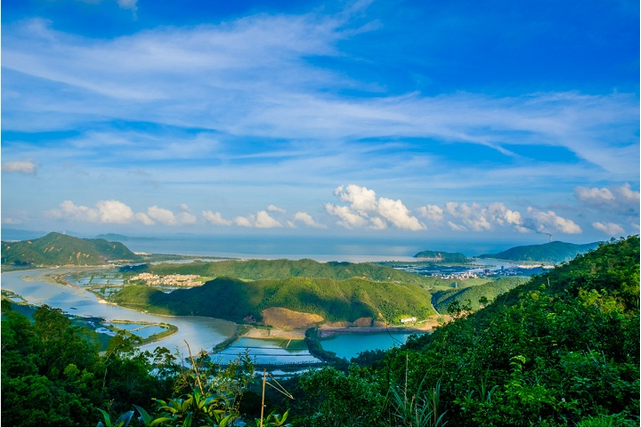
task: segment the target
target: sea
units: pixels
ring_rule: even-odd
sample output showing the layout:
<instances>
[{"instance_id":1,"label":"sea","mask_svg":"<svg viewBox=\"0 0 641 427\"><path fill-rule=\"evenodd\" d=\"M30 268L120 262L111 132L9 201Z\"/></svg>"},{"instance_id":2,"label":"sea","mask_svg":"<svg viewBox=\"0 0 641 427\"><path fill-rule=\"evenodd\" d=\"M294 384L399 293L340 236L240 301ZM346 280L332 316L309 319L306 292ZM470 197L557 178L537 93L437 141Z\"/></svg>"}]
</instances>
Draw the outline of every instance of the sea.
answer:
<instances>
[{"instance_id":1,"label":"sea","mask_svg":"<svg viewBox=\"0 0 641 427\"><path fill-rule=\"evenodd\" d=\"M387 237L383 238L334 236L249 236L245 235L235 236L208 236L190 235L182 236L135 238L124 238L119 240L134 252L189 255L229 258L290 259L294 260L307 258L320 261L363 262L394 261L411 261L418 252L426 250L434 250L448 252L458 252L470 257L491 253L496 253L525 243L510 241L442 240L431 240L405 237L401 238Z\"/></svg>"}]
</instances>

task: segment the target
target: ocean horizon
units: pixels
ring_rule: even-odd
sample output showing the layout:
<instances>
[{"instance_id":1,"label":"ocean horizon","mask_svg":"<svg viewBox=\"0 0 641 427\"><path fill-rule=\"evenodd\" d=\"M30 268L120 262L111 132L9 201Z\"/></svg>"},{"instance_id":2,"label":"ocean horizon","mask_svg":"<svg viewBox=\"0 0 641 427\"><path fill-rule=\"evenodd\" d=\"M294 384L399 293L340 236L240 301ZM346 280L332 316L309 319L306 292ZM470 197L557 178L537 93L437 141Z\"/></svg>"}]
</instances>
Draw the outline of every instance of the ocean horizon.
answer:
<instances>
[{"instance_id":1,"label":"ocean horizon","mask_svg":"<svg viewBox=\"0 0 641 427\"><path fill-rule=\"evenodd\" d=\"M434 239L410 236L334 236L316 235L302 236L269 234L247 235L210 235L188 234L162 235L139 235L68 233L77 237L88 238L99 237L114 241L119 241L135 252L205 256L227 258L298 259L308 258L320 261L340 261L359 262L397 260L402 261L415 260L414 255L421 251L430 250L449 252L458 252L470 257L491 253L497 253L516 246L547 243L544 239L535 240L536 236L524 236L524 240L484 240L472 238L444 239ZM48 232L2 229L2 240L26 240L44 236Z\"/></svg>"}]
</instances>

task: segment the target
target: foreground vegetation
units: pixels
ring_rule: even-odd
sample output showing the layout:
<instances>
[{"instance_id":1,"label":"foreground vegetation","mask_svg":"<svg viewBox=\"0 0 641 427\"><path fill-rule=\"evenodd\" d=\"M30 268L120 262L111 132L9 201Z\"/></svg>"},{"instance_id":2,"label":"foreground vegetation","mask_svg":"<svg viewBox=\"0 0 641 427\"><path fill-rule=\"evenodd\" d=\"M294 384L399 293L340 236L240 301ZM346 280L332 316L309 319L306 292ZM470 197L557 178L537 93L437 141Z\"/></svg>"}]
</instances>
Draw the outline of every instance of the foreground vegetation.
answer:
<instances>
[{"instance_id":1,"label":"foreground vegetation","mask_svg":"<svg viewBox=\"0 0 641 427\"><path fill-rule=\"evenodd\" d=\"M345 370L328 367L280 383L295 400L273 391L266 393L264 425L333 426L522 426L639 426L639 320L639 237L632 237L612 242L517 287L476 313L454 312L458 318L428 335L411 338L405 346L358 361ZM184 369L166 349L152 354L135 351L129 338L119 334L104 355L98 354L91 333L71 325L59 311L43 307L35 314L33 324L19 314L8 311L2 326L2 419L8 425L95 425L100 421L108 426L122 414L119 424L170 426L206 425L225 426L238 416L248 422L261 417L261 378L251 381L252 361L242 358L224 369L205 357L192 360L191 369Z\"/></svg>"}]
</instances>

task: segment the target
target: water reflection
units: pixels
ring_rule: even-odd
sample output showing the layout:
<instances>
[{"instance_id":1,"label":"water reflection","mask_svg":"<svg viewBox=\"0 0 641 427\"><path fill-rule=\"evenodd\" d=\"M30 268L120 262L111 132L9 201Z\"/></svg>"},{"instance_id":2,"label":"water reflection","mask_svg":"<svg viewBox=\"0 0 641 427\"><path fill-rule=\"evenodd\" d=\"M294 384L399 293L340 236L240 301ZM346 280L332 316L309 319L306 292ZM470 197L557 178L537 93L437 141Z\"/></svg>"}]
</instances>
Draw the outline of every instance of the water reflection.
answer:
<instances>
[{"instance_id":1,"label":"water reflection","mask_svg":"<svg viewBox=\"0 0 641 427\"><path fill-rule=\"evenodd\" d=\"M159 347L165 347L173 351L177 350L182 354L188 353L185 341L191 346L192 352L209 351L217 344L232 336L237 328L233 322L206 317L186 316L162 316L141 312L110 304L98 299L95 295L80 288L50 282L45 276L71 274L82 269L44 269L38 270L2 272L2 288L16 293L22 296L29 304L40 305L46 304L54 308L60 308L65 312L80 316L91 317L101 317L108 321L119 320L128 320L155 323L169 323L178 327L178 333L159 341L142 346L141 349L152 351Z\"/></svg>"}]
</instances>

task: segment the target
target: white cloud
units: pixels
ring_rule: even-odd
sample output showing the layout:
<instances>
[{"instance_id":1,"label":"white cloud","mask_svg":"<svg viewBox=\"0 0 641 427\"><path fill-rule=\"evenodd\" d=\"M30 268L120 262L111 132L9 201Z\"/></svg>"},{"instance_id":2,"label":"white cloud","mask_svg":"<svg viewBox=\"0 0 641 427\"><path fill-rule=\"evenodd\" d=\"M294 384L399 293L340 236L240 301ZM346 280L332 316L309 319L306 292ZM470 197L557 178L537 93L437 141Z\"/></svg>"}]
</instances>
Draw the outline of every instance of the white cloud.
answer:
<instances>
[{"instance_id":1,"label":"white cloud","mask_svg":"<svg viewBox=\"0 0 641 427\"><path fill-rule=\"evenodd\" d=\"M623 235L625 231L624 231L623 227L618 224L612 223L608 223L594 222L590 225L595 229L603 232L610 236L619 236Z\"/></svg>"},{"instance_id":2,"label":"white cloud","mask_svg":"<svg viewBox=\"0 0 641 427\"><path fill-rule=\"evenodd\" d=\"M105 201L99 201L96 205L98 209L100 217L100 222L105 223L117 223L122 224L131 222L134 218L134 214L131 208L123 203L115 200L107 200Z\"/></svg>"},{"instance_id":3,"label":"white cloud","mask_svg":"<svg viewBox=\"0 0 641 427\"><path fill-rule=\"evenodd\" d=\"M327 228L324 224L320 224L315 221L310 215L305 212L297 212L294 216L294 220L302 223L309 227L314 228Z\"/></svg>"},{"instance_id":4,"label":"white cloud","mask_svg":"<svg viewBox=\"0 0 641 427\"><path fill-rule=\"evenodd\" d=\"M269 228L282 227L283 225L277 220L272 217L265 211L259 211L256 216L255 227L260 228Z\"/></svg>"},{"instance_id":5,"label":"white cloud","mask_svg":"<svg viewBox=\"0 0 641 427\"><path fill-rule=\"evenodd\" d=\"M252 222L253 218L250 214L250 218L239 216L234 219L234 223L238 226L243 227L251 227L253 226Z\"/></svg>"},{"instance_id":6,"label":"white cloud","mask_svg":"<svg viewBox=\"0 0 641 427\"><path fill-rule=\"evenodd\" d=\"M97 202L95 208L91 208L86 206L77 206L71 201L67 200L60 204L60 209L54 209L45 213L49 218L69 220L83 222L124 224L133 221L135 216L130 207L123 203L115 200L102 200Z\"/></svg>"},{"instance_id":7,"label":"white cloud","mask_svg":"<svg viewBox=\"0 0 641 427\"><path fill-rule=\"evenodd\" d=\"M145 225L150 226L150 225L154 225L155 223L147 214L143 213L136 213L135 215L136 219L137 219Z\"/></svg>"},{"instance_id":8,"label":"white cloud","mask_svg":"<svg viewBox=\"0 0 641 427\"><path fill-rule=\"evenodd\" d=\"M36 174L37 170L36 164L31 161L15 161L11 162L2 162L2 172L9 173Z\"/></svg>"},{"instance_id":9,"label":"white cloud","mask_svg":"<svg viewBox=\"0 0 641 427\"><path fill-rule=\"evenodd\" d=\"M361 187L350 183L343 191L342 185L334 190L334 194L339 197L341 201L350 203L352 209L366 216L366 213L377 209L376 194L373 190L370 190L365 187Z\"/></svg>"},{"instance_id":10,"label":"white cloud","mask_svg":"<svg viewBox=\"0 0 641 427\"><path fill-rule=\"evenodd\" d=\"M278 207L274 205L269 205L267 208L268 211L273 212L285 213L286 211L287 210Z\"/></svg>"},{"instance_id":11,"label":"white cloud","mask_svg":"<svg viewBox=\"0 0 641 427\"><path fill-rule=\"evenodd\" d=\"M417 218L412 216L401 200L394 200L382 197L377 200L375 191L357 185L351 184L346 187L340 186L334 190L334 195L338 197L340 201L349 203L349 206L336 206L329 203L325 204L326 211L332 215L337 216L343 220L338 223L347 228L361 227L367 223L369 218L370 228L377 229L383 229L388 227L383 218L397 228L415 231L427 229L425 225L421 223Z\"/></svg>"},{"instance_id":12,"label":"white cloud","mask_svg":"<svg viewBox=\"0 0 641 427\"><path fill-rule=\"evenodd\" d=\"M171 226L179 224L173 212L155 205L148 208L147 213L148 217L154 221L160 223L164 225L169 225Z\"/></svg>"},{"instance_id":13,"label":"white cloud","mask_svg":"<svg viewBox=\"0 0 641 427\"><path fill-rule=\"evenodd\" d=\"M583 232L579 225L568 219L559 216L554 212L550 210L546 212L540 211L532 207L528 207L529 221L525 221L524 226L540 233L547 234L551 234L554 232L559 232L567 234L579 234Z\"/></svg>"},{"instance_id":14,"label":"white cloud","mask_svg":"<svg viewBox=\"0 0 641 427\"><path fill-rule=\"evenodd\" d=\"M434 222L442 222L444 218L444 213L443 209L436 205L425 205L427 206L419 207L419 211L422 216L427 219Z\"/></svg>"},{"instance_id":15,"label":"white cloud","mask_svg":"<svg viewBox=\"0 0 641 427\"><path fill-rule=\"evenodd\" d=\"M458 231L460 232L467 231L467 228L461 225L456 224L451 221L448 221L448 226L454 231Z\"/></svg>"},{"instance_id":16,"label":"white cloud","mask_svg":"<svg viewBox=\"0 0 641 427\"><path fill-rule=\"evenodd\" d=\"M205 220L211 224L215 225L228 226L232 224L232 221L223 218L221 212L214 212L210 210L202 211L202 215Z\"/></svg>"},{"instance_id":17,"label":"white cloud","mask_svg":"<svg viewBox=\"0 0 641 427\"><path fill-rule=\"evenodd\" d=\"M518 227L523 224L523 220L521 215L518 211L514 211L507 208L504 204L500 202L496 202L489 205L487 210L490 220L500 225L513 225Z\"/></svg>"},{"instance_id":18,"label":"white cloud","mask_svg":"<svg viewBox=\"0 0 641 427\"><path fill-rule=\"evenodd\" d=\"M629 182L617 187L603 188L575 187L575 195L580 202L589 207L604 210L621 214L638 214L639 210L640 193L631 189Z\"/></svg>"},{"instance_id":19,"label":"white cloud","mask_svg":"<svg viewBox=\"0 0 641 427\"><path fill-rule=\"evenodd\" d=\"M463 222L464 226L474 231L486 231L492 229L492 225L488 220L488 210L475 203L469 205L466 203L447 202L445 208L447 213Z\"/></svg>"},{"instance_id":20,"label":"white cloud","mask_svg":"<svg viewBox=\"0 0 641 427\"><path fill-rule=\"evenodd\" d=\"M373 217L371 218L370 219L370 224L369 228L379 230L385 229L387 228L387 224L386 223L382 218L378 217Z\"/></svg>"},{"instance_id":21,"label":"white cloud","mask_svg":"<svg viewBox=\"0 0 641 427\"><path fill-rule=\"evenodd\" d=\"M418 219L410 215L409 211L400 200L394 200L381 197L378 201L378 213L398 228L415 231L421 230L425 230L426 226L418 221Z\"/></svg>"},{"instance_id":22,"label":"white cloud","mask_svg":"<svg viewBox=\"0 0 641 427\"><path fill-rule=\"evenodd\" d=\"M326 211L331 215L337 216L342 220L337 223L346 228L355 228L360 227L366 224L367 220L357 213L352 211L349 206L337 206L326 202L325 207Z\"/></svg>"},{"instance_id":23,"label":"white cloud","mask_svg":"<svg viewBox=\"0 0 641 427\"><path fill-rule=\"evenodd\" d=\"M177 215L177 222L182 225L191 225L196 224L197 220L196 216L189 212L182 212Z\"/></svg>"},{"instance_id":24,"label":"white cloud","mask_svg":"<svg viewBox=\"0 0 641 427\"><path fill-rule=\"evenodd\" d=\"M252 228L279 228L284 226L280 222L269 215L267 211L261 210L255 215L250 214L246 217L239 216L234 219L234 223L238 226Z\"/></svg>"}]
</instances>

